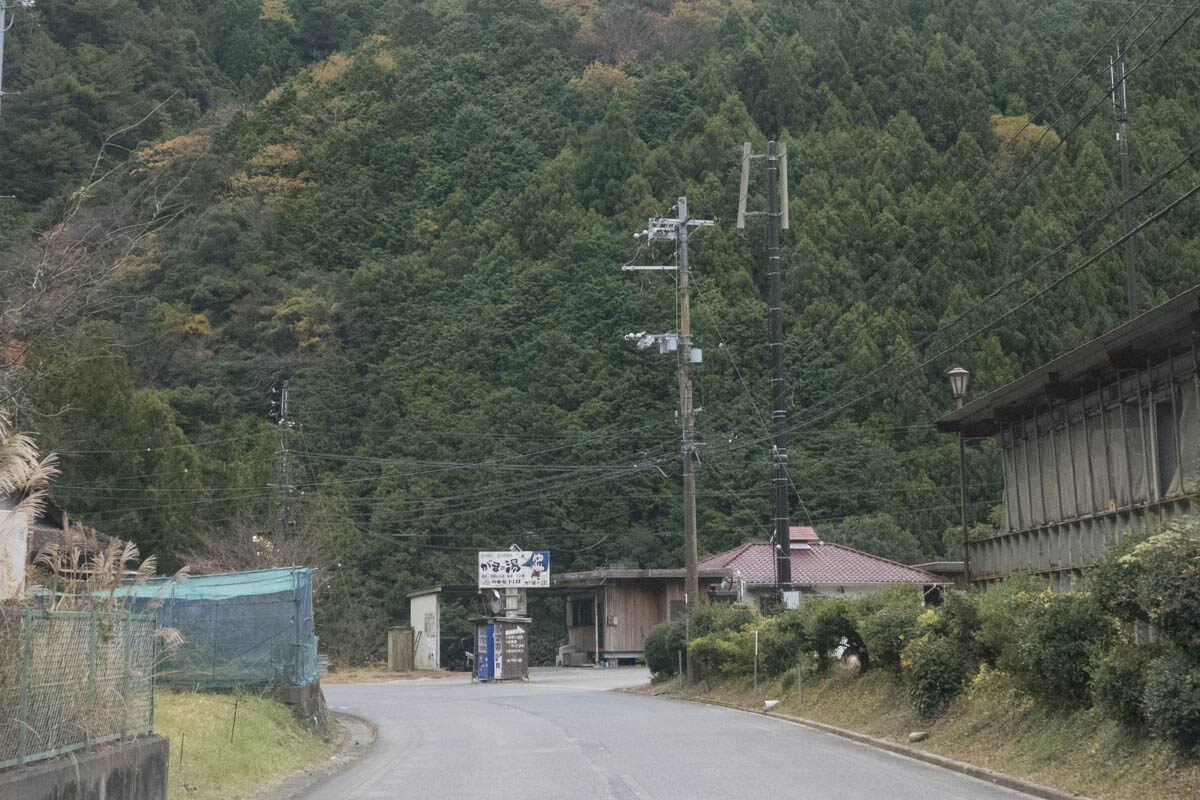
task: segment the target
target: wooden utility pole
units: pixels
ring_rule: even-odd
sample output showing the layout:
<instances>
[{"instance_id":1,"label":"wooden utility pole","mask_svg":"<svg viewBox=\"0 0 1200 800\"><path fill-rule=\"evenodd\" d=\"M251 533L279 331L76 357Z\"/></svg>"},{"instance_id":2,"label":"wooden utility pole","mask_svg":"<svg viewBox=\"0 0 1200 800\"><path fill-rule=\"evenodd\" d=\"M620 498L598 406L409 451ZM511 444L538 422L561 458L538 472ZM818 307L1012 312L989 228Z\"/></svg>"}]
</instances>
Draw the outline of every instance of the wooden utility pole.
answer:
<instances>
[{"instance_id":1,"label":"wooden utility pole","mask_svg":"<svg viewBox=\"0 0 1200 800\"><path fill-rule=\"evenodd\" d=\"M679 317L681 345L678 358L678 371L682 436L681 450L683 466L683 511L686 577L685 588L685 602L691 605L699 602L697 525L696 514L696 477L697 457L690 371L693 355L691 344L687 208L686 197L678 197L678 218L681 222L678 228L679 267L678 272Z\"/></svg>"},{"instance_id":2,"label":"wooden utility pole","mask_svg":"<svg viewBox=\"0 0 1200 800\"><path fill-rule=\"evenodd\" d=\"M676 245L678 257L677 265L623 266L624 271L677 271L678 331L659 334L631 333L624 338L636 342L640 350L657 343L660 353L676 353L678 363L679 411L682 439L684 550L686 572L685 601L690 608L699 603L697 526L696 513L696 475L699 462L692 397L691 366L702 362L701 350L692 346L690 319L689 258L690 228L712 226L714 221L689 219L686 196L677 199L677 217L650 218L647 230L636 236L645 235L648 240L672 243Z\"/></svg>"}]
</instances>

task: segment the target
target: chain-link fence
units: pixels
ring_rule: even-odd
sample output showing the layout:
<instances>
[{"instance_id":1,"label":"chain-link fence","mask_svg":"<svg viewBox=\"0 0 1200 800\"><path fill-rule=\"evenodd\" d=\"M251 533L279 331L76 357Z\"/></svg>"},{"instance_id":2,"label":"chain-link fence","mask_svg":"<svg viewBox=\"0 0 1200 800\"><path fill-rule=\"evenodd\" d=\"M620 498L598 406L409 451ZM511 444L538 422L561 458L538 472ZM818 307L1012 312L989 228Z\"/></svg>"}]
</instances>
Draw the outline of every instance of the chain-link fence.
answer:
<instances>
[{"instance_id":1,"label":"chain-link fence","mask_svg":"<svg viewBox=\"0 0 1200 800\"><path fill-rule=\"evenodd\" d=\"M155 620L152 615L102 611L48 611L29 608L0 608L0 769L129 736L148 733L152 730L155 645Z\"/></svg>"}]
</instances>

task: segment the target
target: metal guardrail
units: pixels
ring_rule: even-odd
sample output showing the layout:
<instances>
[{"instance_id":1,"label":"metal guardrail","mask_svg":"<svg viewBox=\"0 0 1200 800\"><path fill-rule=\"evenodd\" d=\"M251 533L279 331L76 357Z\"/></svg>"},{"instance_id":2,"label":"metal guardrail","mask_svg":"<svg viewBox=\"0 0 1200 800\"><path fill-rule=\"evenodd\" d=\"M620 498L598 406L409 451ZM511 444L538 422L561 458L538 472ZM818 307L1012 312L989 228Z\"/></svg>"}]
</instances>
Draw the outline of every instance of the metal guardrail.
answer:
<instances>
[{"instance_id":1,"label":"metal guardrail","mask_svg":"<svg viewBox=\"0 0 1200 800\"><path fill-rule=\"evenodd\" d=\"M29 608L0 608L0 770L122 738L148 733L152 731L155 652L155 620L153 615L99 611L48 611Z\"/></svg>"}]
</instances>

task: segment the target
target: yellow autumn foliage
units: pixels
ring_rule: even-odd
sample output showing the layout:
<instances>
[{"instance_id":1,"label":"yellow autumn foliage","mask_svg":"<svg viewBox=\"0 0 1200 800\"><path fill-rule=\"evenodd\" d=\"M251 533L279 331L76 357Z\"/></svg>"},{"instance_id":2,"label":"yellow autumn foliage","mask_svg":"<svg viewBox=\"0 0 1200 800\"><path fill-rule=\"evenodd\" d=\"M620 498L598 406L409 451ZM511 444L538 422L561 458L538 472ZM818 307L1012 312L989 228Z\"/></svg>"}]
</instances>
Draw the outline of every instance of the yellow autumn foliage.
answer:
<instances>
[{"instance_id":1,"label":"yellow autumn foliage","mask_svg":"<svg viewBox=\"0 0 1200 800\"><path fill-rule=\"evenodd\" d=\"M188 133L142 148L137 152L135 160L135 172L161 168L167 166L179 158L198 155L207 152L212 144L210 138L200 133Z\"/></svg>"},{"instance_id":2,"label":"yellow autumn foliage","mask_svg":"<svg viewBox=\"0 0 1200 800\"><path fill-rule=\"evenodd\" d=\"M326 301L311 290L302 290L284 299L273 307L273 317L268 325L268 330L272 333L289 333L301 351L314 352L321 350L332 341L333 332L332 317L332 310Z\"/></svg>"},{"instance_id":3,"label":"yellow autumn foliage","mask_svg":"<svg viewBox=\"0 0 1200 800\"><path fill-rule=\"evenodd\" d=\"M266 202L282 200L295 195L309 185L309 174L300 168L300 156L298 148L293 145L276 144L266 146L252 157L247 164L247 168L234 174L231 179L231 185L237 193L257 195Z\"/></svg>"},{"instance_id":4,"label":"yellow autumn foliage","mask_svg":"<svg viewBox=\"0 0 1200 800\"><path fill-rule=\"evenodd\" d=\"M578 91L593 100L611 95L626 96L633 93L634 80L625 73L620 64L610 65L597 61L588 65L580 76L573 77L569 83L569 87Z\"/></svg>"},{"instance_id":5,"label":"yellow autumn foliage","mask_svg":"<svg viewBox=\"0 0 1200 800\"><path fill-rule=\"evenodd\" d=\"M286 0L261 0L260 15L261 19L275 20L285 22L290 25L294 25L295 21L287 6Z\"/></svg>"},{"instance_id":6,"label":"yellow autumn foliage","mask_svg":"<svg viewBox=\"0 0 1200 800\"><path fill-rule=\"evenodd\" d=\"M204 338L210 337L213 333L213 327L208 317L202 313L192 313L178 304L159 303L152 313L152 318L157 334L164 339L183 339L193 336Z\"/></svg>"},{"instance_id":7,"label":"yellow autumn foliage","mask_svg":"<svg viewBox=\"0 0 1200 800\"><path fill-rule=\"evenodd\" d=\"M313 85L323 88L342 78L352 64L352 59L344 53L335 52L326 59L311 68L310 75Z\"/></svg>"},{"instance_id":8,"label":"yellow autumn foliage","mask_svg":"<svg viewBox=\"0 0 1200 800\"><path fill-rule=\"evenodd\" d=\"M1038 125L1030 122L1028 115L1009 116L998 114L991 114L992 130L1001 146L1007 149L1027 151L1037 149L1052 149L1060 143L1060 137L1048 126Z\"/></svg>"}]
</instances>

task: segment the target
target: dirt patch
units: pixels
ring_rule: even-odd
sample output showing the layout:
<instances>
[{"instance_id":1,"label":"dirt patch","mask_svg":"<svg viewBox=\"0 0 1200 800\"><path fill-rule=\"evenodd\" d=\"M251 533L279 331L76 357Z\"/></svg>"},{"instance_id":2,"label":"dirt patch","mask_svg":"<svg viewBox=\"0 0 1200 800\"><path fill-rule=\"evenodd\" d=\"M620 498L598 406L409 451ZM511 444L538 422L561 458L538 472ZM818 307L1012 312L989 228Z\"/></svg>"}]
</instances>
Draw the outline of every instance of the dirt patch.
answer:
<instances>
[{"instance_id":1,"label":"dirt patch","mask_svg":"<svg viewBox=\"0 0 1200 800\"><path fill-rule=\"evenodd\" d=\"M390 672L385 669L367 668L341 670L332 672L321 678L322 684L342 684L379 683L397 680L410 680L422 678L443 678L466 674L442 670L428 670L401 672Z\"/></svg>"}]
</instances>

